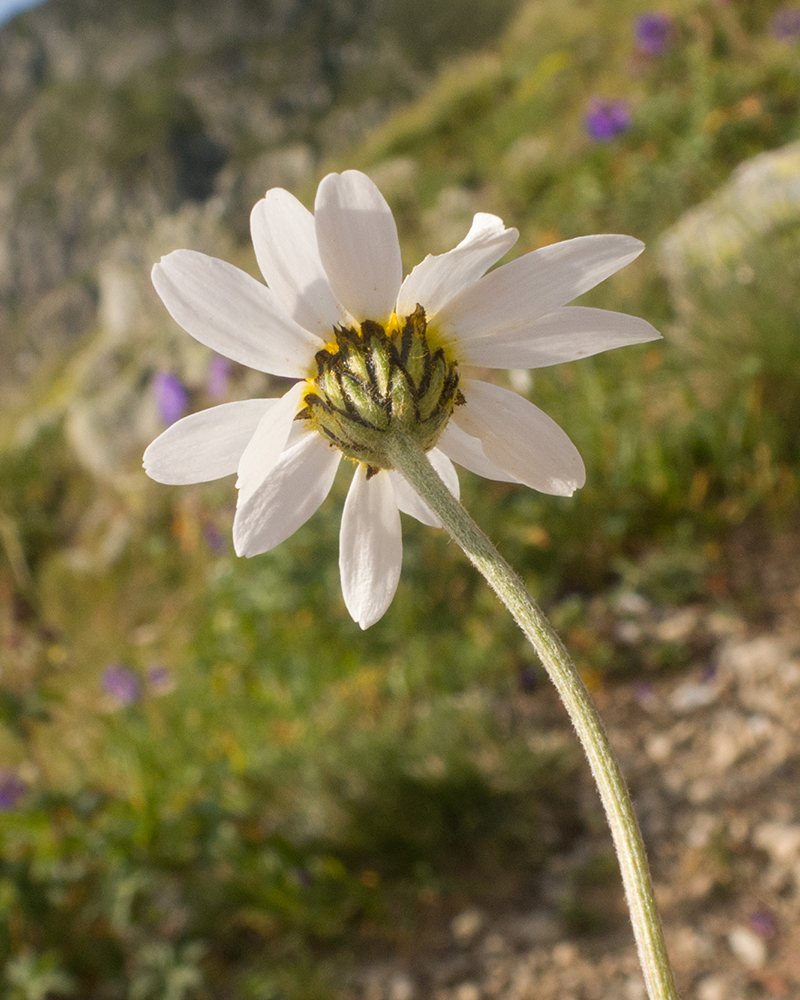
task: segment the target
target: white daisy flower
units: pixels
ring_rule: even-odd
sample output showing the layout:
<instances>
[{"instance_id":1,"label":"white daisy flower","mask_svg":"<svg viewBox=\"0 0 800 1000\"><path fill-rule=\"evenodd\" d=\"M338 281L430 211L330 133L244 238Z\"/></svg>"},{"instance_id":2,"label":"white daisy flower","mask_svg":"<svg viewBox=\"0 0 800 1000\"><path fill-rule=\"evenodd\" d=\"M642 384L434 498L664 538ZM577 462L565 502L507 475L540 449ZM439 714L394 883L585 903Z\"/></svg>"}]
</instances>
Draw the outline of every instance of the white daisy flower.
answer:
<instances>
[{"instance_id":1,"label":"white daisy flower","mask_svg":"<svg viewBox=\"0 0 800 1000\"><path fill-rule=\"evenodd\" d=\"M238 502L232 533L237 555L254 556L276 547L309 519L328 495L343 455L357 465L343 511L340 540L340 573L346 608L363 629L383 616L396 591L403 559L399 510L435 527L441 522L386 459L386 443L393 432L414 436L451 492L458 498L458 479L453 462L487 478L524 484L545 493L568 496L585 482L585 470L579 453L559 425L525 398L466 372L464 368L536 368L585 357L611 348L658 339L658 332L642 319L611 311L564 305L636 258L644 245L625 235L586 236L547 246L488 271L516 243L518 232L493 215L478 213L466 238L450 252L425 258L403 281L400 248L392 212L372 180L353 170L325 176L318 188L313 215L288 191L272 188L252 211L251 236L266 286L230 264L190 250L176 250L153 267L152 282L171 315L188 333L220 354L257 370L298 380L282 397L225 403L178 420L146 449L143 466L153 479L166 484L198 483L237 473Z\"/></svg>"}]
</instances>

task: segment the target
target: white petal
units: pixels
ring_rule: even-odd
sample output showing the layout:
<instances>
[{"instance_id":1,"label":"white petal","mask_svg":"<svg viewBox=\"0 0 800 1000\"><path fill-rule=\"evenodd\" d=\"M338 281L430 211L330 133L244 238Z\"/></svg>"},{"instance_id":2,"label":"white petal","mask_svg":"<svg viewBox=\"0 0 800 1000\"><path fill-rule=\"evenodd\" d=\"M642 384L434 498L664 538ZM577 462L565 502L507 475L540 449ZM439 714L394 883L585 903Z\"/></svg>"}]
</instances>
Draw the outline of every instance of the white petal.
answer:
<instances>
[{"instance_id":1,"label":"white petal","mask_svg":"<svg viewBox=\"0 0 800 1000\"><path fill-rule=\"evenodd\" d=\"M147 447L142 464L150 477L160 483L178 485L212 481L236 472L241 456L265 412L276 403L277 399L253 399L222 404L185 417L170 426Z\"/></svg>"},{"instance_id":2,"label":"white petal","mask_svg":"<svg viewBox=\"0 0 800 1000\"><path fill-rule=\"evenodd\" d=\"M275 403L264 415L243 452L238 465L238 477L236 486L239 491L238 506L244 504L260 486L277 462L286 444L296 416L306 384L302 382L296 384L281 397Z\"/></svg>"},{"instance_id":3,"label":"white petal","mask_svg":"<svg viewBox=\"0 0 800 1000\"><path fill-rule=\"evenodd\" d=\"M544 493L568 496L585 483L585 470L579 453L566 434L552 419L526 399L514 392L486 382L462 379L459 385L467 404L456 409L454 418L462 429L481 440L485 453L490 460L513 475L522 483Z\"/></svg>"},{"instance_id":4,"label":"white petal","mask_svg":"<svg viewBox=\"0 0 800 1000\"><path fill-rule=\"evenodd\" d=\"M389 474L394 487L396 502L400 511L414 517L422 523L435 528L442 528L442 523L438 517L399 472L392 470ZM451 461L437 447L427 453L427 457L447 487L457 500L460 496L460 487L457 473Z\"/></svg>"},{"instance_id":5,"label":"white petal","mask_svg":"<svg viewBox=\"0 0 800 1000\"><path fill-rule=\"evenodd\" d=\"M321 260L335 294L350 313L359 321L366 319L385 322L392 314L402 278L402 264L396 226L390 208L376 186L366 175L355 170L348 170L341 174L329 174L320 183L317 193L315 207L316 234Z\"/></svg>"},{"instance_id":6,"label":"white petal","mask_svg":"<svg viewBox=\"0 0 800 1000\"><path fill-rule=\"evenodd\" d=\"M313 371L315 354L324 346L321 339L301 327L282 311L269 289L239 269L228 263L195 251L177 250L164 257L152 270L152 280L157 292L175 321L200 342L227 357L257 370L288 377L305 377Z\"/></svg>"},{"instance_id":7,"label":"white petal","mask_svg":"<svg viewBox=\"0 0 800 1000\"><path fill-rule=\"evenodd\" d=\"M319 256L313 215L290 192L274 187L253 207L250 220L253 244L261 272L283 310L299 324L327 341L331 339L334 326L348 321L345 311L334 295Z\"/></svg>"},{"instance_id":8,"label":"white petal","mask_svg":"<svg viewBox=\"0 0 800 1000\"><path fill-rule=\"evenodd\" d=\"M402 561L402 544L400 518L391 480L386 472L379 472L367 481L365 465L359 464L345 502L341 524L339 564L344 601L351 617L365 630L382 617L392 600L398 585Z\"/></svg>"},{"instance_id":9,"label":"white petal","mask_svg":"<svg viewBox=\"0 0 800 1000\"><path fill-rule=\"evenodd\" d=\"M234 520L233 533L235 552L241 556L254 556L270 550L289 537L311 517L326 498L331 488L341 457L341 452L331 446L316 432L304 427L299 430L296 442L286 448L269 474L243 505L240 501Z\"/></svg>"},{"instance_id":10,"label":"white petal","mask_svg":"<svg viewBox=\"0 0 800 1000\"><path fill-rule=\"evenodd\" d=\"M453 250L438 256L429 255L407 276L401 287L396 307L397 316L410 315L419 303L424 307L428 318L437 313L446 303L475 282L515 244L518 238L518 231L513 228L506 229L501 219L487 213L478 213L474 217L469 233Z\"/></svg>"},{"instance_id":11,"label":"white petal","mask_svg":"<svg viewBox=\"0 0 800 1000\"><path fill-rule=\"evenodd\" d=\"M519 483L517 479L508 472L496 465L487 458L480 440L464 431L452 418L448 423L438 442L440 449L455 462L470 471L485 478L497 481Z\"/></svg>"},{"instance_id":12,"label":"white petal","mask_svg":"<svg viewBox=\"0 0 800 1000\"><path fill-rule=\"evenodd\" d=\"M460 343L499 332L518 329L555 310L591 288L637 257L645 247L639 240L623 235L598 235L581 237L540 248L487 274L446 305L438 317L438 328L444 337Z\"/></svg>"},{"instance_id":13,"label":"white petal","mask_svg":"<svg viewBox=\"0 0 800 1000\"><path fill-rule=\"evenodd\" d=\"M614 348L657 340L662 336L652 325L640 318L626 314L594 308L578 307L563 307L527 326L468 341L460 345L460 358L466 364L498 368L538 368L583 358Z\"/></svg>"}]
</instances>

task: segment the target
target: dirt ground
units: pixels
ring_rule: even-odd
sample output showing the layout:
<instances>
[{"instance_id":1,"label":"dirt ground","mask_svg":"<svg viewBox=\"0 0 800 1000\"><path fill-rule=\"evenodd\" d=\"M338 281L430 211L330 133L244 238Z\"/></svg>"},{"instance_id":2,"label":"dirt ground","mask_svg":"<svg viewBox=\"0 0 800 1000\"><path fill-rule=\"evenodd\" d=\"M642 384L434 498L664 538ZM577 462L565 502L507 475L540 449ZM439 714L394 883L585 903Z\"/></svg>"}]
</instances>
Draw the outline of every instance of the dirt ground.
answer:
<instances>
[{"instance_id":1,"label":"dirt ground","mask_svg":"<svg viewBox=\"0 0 800 1000\"><path fill-rule=\"evenodd\" d=\"M643 643L649 638L691 641L701 652L686 671L649 682L624 682L600 686L595 695L630 786L647 844L669 949L681 996L687 1000L778 1000L800 998L800 560L795 543L785 543L746 560L754 569L748 583L770 598L771 614L759 624L700 605L678 609L656 608L632 593L619 599L615 627L622 642ZM576 845L549 862L533 905L502 910L465 909L448 921L442 931L409 954L359 969L351 994L363 1000L645 1000L645 993L615 871L577 890L604 919L592 933L579 933L563 920L563 891L571 876L610 846L588 778L578 793L587 797L587 811L599 820Z\"/></svg>"}]
</instances>

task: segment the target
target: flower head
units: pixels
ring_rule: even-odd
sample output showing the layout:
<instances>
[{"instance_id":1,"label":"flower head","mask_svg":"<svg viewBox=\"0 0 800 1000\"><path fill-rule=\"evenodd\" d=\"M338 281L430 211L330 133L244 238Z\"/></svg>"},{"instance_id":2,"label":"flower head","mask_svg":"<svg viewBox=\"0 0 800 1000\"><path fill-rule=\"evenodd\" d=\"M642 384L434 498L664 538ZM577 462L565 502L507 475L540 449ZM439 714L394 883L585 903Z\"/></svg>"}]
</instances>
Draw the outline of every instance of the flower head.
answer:
<instances>
[{"instance_id":1,"label":"flower head","mask_svg":"<svg viewBox=\"0 0 800 1000\"><path fill-rule=\"evenodd\" d=\"M546 493L568 496L585 481L583 461L568 437L550 418L521 395L473 376L464 366L531 368L577 359L615 347L653 340L660 335L642 319L598 309L563 306L637 257L644 245L629 236L587 236L544 247L489 272L519 236L493 215L478 213L464 240L448 253L427 257L404 279L393 213L371 179L353 170L326 176L318 188L314 216L286 190L271 189L250 215L253 244L266 286L227 263L189 250L177 250L153 267L153 283L174 319L199 341L230 358L258 370L298 380L281 398L240 400L190 415L166 430L144 453L145 470L160 483L189 484L237 473L238 502L233 531L236 553L250 557L274 548L307 521L327 497L343 455L356 469L344 507L340 540L340 570L345 604L362 629L381 618L397 588L402 558L400 510L438 528L438 518L391 465L387 444L395 434L414 438L452 493L459 495L455 462L486 478L524 484Z\"/></svg>"},{"instance_id":2,"label":"flower head","mask_svg":"<svg viewBox=\"0 0 800 1000\"><path fill-rule=\"evenodd\" d=\"M629 129L631 125L631 115L628 103L623 100L598 99L593 100L585 117L585 127L591 138L599 142L607 142Z\"/></svg>"},{"instance_id":3,"label":"flower head","mask_svg":"<svg viewBox=\"0 0 800 1000\"><path fill-rule=\"evenodd\" d=\"M769 940L775 937L777 930L775 917L769 910L761 909L750 914L748 921L750 928L760 937L766 940Z\"/></svg>"},{"instance_id":4,"label":"flower head","mask_svg":"<svg viewBox=\"0 0 800 1000\"><path fill-rule=\"evenodd\" d=\"M102 679L102 686L105 693L109 695L121 706L127 706L138 700L141 695L141 682L137 674L120 664L112 664L104 671Z\"/></svg>"},{"instance_id":5,"label":"flower head","mask_svg":"<svg viewBox=\"0 0 800 1000\"><path fill-rule=\"evenodd\" d=\"M209 363L206 387L209 398L215 401L223 399L227 393L230 373L230 363L227 358L214 354Z\"/></svg>"},{"instance_id":6,"label":"flower head","mask_svg":"<svg viewBox=\"0 0 800 1000\"><path fill-rule=\"evenodd\" d=\"M642 14L636 19L634 28L637 48L647 56L657 56L662 54L669 48L673 29L672 19L666 14L658 12Z\"/></svg>"},{"instance_id":7,"label":"flower head","mask_svg":"<svg viewBox=\"0 0 800 1000\"><path fill-rule=\"evenodd\" d=\"M159 695L163 695L172 691L175 686L175 680L169 668L160 663L152 663L148 669L147 674L147 681L149 690L154 694Z\"/></svg>"},{"instance_id":8,"label":"flower head","mask_svg":"<svg viewBox=\"0 0 800 1000\"><path fill-rule=\"evenodd\" d=\"M777 39L787 41L795 41L800 39L800 8L786 6L781 8L774 14L770 27L771 34Z\"/></svg>"},{"instance_id":9,"label":"flower head","mask_svg":"<svg viewBox=\"0 0 800 1000\"><path fill-rule=\"evenodd\" d=\"M2 771L0 774L0 812L13 810L25 794L27 790L27 785L14 771Z\"/></svg>"},{"instance_id":10,"label":"flower head","mask_svg":"<svg viewBox=\"0 0 800 1000\"><path fill-rule=\"evenodd\" d=\"M188 393L178 377L171 373L159 372L153 380L153 390L159 415L165 424L170 425L174 423L184 415L188 406Z\"/></svg>"}]
</instances>

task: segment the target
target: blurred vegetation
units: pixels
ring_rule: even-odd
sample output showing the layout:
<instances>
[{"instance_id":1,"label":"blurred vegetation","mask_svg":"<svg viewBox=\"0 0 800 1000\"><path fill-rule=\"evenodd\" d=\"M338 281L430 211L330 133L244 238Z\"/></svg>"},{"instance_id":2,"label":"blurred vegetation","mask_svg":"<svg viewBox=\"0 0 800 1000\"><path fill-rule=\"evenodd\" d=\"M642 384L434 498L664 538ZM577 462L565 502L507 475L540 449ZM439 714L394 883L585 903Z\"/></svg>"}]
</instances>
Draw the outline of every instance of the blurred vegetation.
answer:
<instances>
[{"instance_id":1,"label":"blurred vegetation","mask_svg":"<svg viewBox=\"0 0 800 1000\"><path fill-rule=\"evenodd\" d=\"M0 454L0 635L3 676L0 758L29 788L0 818L0 949L8 998L61 997L311 999L331 996L357 950L407 944L430 914L449 914L468 899L536 898L547 852L567 846L585 821L574 795L580 762L520 635L444 535L406 521L403 579L389 614L363 634L344 612L338 584L337 548L343 481L309 524L274 552L249 562L234 558L229 540L234 498L231 482L175 490L143 481L133 492L95 481L71 456L57 421ZM675 643L631 651L615 638L612 609L621 590L668 609L694 602L740 610L726 577L729 539L754 522L771 531L797 526L800 395L796 380L798 230L790 225L753 242L732 264L687 272L681 309L652 252L587 297L586 302L645 316L665 331L665 341L533 373L529 392L572 436L587 461L588 485L569 501L462 475L465 503L548 607L592 684L682 667L688 651ZM496 211L522 231L518 251L588 232L625 231L651 241L719 186L740 161L800 138L800 53L796 42L772 38L768 26L778 3L675 1L658 6L675 19L667 51L649 58L635 50L634 19L653 6L632 0L524 4L497 43L452 63L423 98L397 113L338 165L361 166L377 177L396 211L407 264L460 240L474 210ZM104 153L119 162L154 156L173 130L196 128L192 110L159 90L150 95L119 90L119 136ZM583 119L594 96L627 100L632 127L607 143L590 139ZM428 45L445 46L449 31L410 2L398 9L421 62ZM103 685L108 666L130 671L139 684L129 701ZM564 900L565 919L588 930L594 917L573 897ZM55 143L52 155L80 155Z\"/></svg>"}]
</instances>

